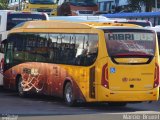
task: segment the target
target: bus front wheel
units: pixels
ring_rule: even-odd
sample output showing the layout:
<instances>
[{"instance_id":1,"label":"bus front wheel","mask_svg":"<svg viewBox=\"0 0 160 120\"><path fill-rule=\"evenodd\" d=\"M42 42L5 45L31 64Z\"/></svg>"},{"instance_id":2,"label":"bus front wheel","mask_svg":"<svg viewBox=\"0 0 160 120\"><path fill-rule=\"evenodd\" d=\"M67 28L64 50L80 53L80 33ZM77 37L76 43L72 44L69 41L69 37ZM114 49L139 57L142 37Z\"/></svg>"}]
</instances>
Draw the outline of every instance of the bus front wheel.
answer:
<instances>
[{"instance_id":1,"label":"bus front wheel","mask_svg":"<svg viewBox=\"0 0 160 120\"><path fill-rule=\"evenodd\" d=\"M22 82L22 78L21 76L18 80L17 89L19 96L24 97L26 96L26 93L23 89Z\"/></svg>"},{"instance_id":2,"label":"bus front wheel","mask_svg":"<svg viewBox=\"0 0 160 120\"><path fill-rule=\"evenodd\" d=\"M76 102L74 98L73 89L73 87L71 83L69 81L65 86L64 95L65 103L69 106L74 106Z\"/></svg>"}]
</instances>

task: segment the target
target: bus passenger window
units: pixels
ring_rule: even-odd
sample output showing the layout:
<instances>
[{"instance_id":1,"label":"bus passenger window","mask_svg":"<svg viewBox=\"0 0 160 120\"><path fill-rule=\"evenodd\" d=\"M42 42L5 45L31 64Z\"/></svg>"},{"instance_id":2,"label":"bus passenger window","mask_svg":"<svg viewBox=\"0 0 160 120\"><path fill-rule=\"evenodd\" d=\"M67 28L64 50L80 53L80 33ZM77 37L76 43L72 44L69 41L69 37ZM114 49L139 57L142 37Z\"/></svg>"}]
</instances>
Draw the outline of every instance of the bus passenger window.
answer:
<instances>
[{"instance_id":1,"label":"bus passenger window","mask_svg":"<svg viewBox=\"0 0 160 120\"><path fill-rule=\"evenodd\" d=\"M12 53L13 49L13 42L11 42L6 45L5 58L5 63L7 64L11 64L13 60L13 51Z\"/></svg>"},{"instance_id":2,"label":"bus passenger window","mask_svg":"<svg viewBox=\"0 0 160 120\"><path fill-rule=\"evenodd\" d=\"M83 48L81 48L81 54L77 56L76 60L76 64L78 65L82 65L87 66L93 64L96 59L98 51L98 39L97 35L88 35L87 39L86 40L83 44Z\"/></svg>"},{"instance_id":3,"label":"bus passenger window","mask_svg":"<svg viewBox=\"0 0 160 120\"><path fill-rule=\"evenodd\" d=\"M14 43L13 50L13 54L14 64L20 63L25 60L25 52L23 51L24 47L23 49L23 44L25 36L21 34L15 34L13 38ZM17 42L20 38L21 41Z\"/></svg>"},{"instance_id":4,"label":"bus passenger window","mask_svg":"<svg viewBox=\"0 0 160 120\"><path fill-rule=\"evenodd\" d=\"M79 65L85 65L86 61L87 55L88 50L87 49L83 49L81 54L77 56L76 60L76 64Z\"/></svg>"},{"instance_id":5,"label":"bus passenger window","mask_svg":"<svg viewBox=\"0 0 160 120\"><path fill-rule=\"evenodd\" d=\"M74 65L78 65L87 66L93 64L94 61L97 56L97 52L98 46L97 47L98 39L97 35L93 34L49 34L49 61L54 63L63 64Z\"/></svg>"}]
</instances>

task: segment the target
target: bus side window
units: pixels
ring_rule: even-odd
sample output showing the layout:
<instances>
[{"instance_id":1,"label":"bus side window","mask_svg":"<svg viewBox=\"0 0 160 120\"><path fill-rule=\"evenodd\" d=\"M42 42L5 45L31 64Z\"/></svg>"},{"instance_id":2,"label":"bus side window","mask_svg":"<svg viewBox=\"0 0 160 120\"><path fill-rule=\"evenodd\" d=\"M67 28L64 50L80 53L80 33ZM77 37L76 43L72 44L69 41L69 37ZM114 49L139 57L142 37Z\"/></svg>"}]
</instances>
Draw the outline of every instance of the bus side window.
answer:
<instances>
[{"instance_id":1,"label":"bus side window","mask_svg":"<svg viewBox=\"0 0 160 120\"><path fill-rule=\"evenodd\" d=\"M8 64L12 64L13 58L13 42L8 42L7 46L6 44L5 58L5 63Z\"/></svg>"},{"instance_id":2,"label":"bus side window","mask_svg":"<svg viewBox=\"0 0 160 120\"><path fill-rule=\"evenodd\" d=\"M88 35L88 37L83 44L84 48L82 50L80 55L78 55L76 59L77 59L76 62L77 60L76 64L79 65L87 66L93 64L96 59L98 52L98 39L97 35Z\"/></svg>"},{"instance_id":3,"label":"bus side window","mask_svg":"<svg viewBox=\"0 0 160 120\"><path fill-rule=\"evenodd\" d=\"M74 65L78 65L87 66L93 64L94 61L97 56L97 52L98 46L97 47L98 39L97 35L91 34L50 34L49 43L49 61L54 63L63 64ZM63 38L62 39L57 39L57 37L55 36L57 36L60 38L63 36Z\"/></svg>"},{"instance_id":4,"label":"bus side window","mask_svg":"<svg viewBox=\"0 0 160 120\"><path fill-rule=\"evenodd\" d=\"M76 61L76 65L85 65L86 63L87 54L88 50L87 49L83 49L80 55L77 56Z\"/></svg>"},{"instance_id":5,"label":"bus side window","mask_svg":"<svg viewBox=\"0 0 160 120\"><path fill-rule=\"evenodd\" d=\"M95 61L97 57L98 53L98 35L90 35L89 37L90 41L89 46L89 50L88 54L90 62L88 62L93 64Z\"/></svg>"}]
</instances>

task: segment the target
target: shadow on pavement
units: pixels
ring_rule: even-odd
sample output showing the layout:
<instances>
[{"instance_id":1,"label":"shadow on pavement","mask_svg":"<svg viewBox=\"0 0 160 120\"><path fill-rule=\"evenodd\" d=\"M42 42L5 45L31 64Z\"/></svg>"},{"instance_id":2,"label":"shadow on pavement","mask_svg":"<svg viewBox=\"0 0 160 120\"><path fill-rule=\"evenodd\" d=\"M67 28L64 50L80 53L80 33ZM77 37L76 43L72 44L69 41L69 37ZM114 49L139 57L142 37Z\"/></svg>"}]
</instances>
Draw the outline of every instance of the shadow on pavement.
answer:
<instances>
[{"instance_id":1,"label":"shadow on pavement","mask_svg":"<svg viewBox=\"0 0 160 120\"><path fill-rule=\"evenodd\" d=\"M106 103L81 103L78 105L74 107L69 107L64 103L63 99L58 98L50 96L40 95L30 95L24 98L19 97L17 93L13 91L7 90L2 89L4 88L0 88L0 94L2 94L2 96L5 96L9 98L10 99L17 100L21 101L25 103L29 101L31 106L33 101L33 104L36 103L39 110L44 110L44 112L43 114L43 111L38 111L36 110L38 109L33 107L32 109L28 107L28 109L34 110L35 108L36 112L34 113L35 112L31 113L18 113L17 111L17 115L24 116L44 116L61 115L78 115L91 114L108 113L106 114L113 113L121 113L126 112L124 113L130 112L145 111L149 111L152 109L146 109L142 107L135 108L135 107L130 106L130 104L124 107L116 106L110 106ZM51 108L49 112L45 111L45 109L48 109L47 107L45 108L45 105L50 107ZM136 103L137 106L141 104L142 103ZM44 106L40 106L41 104L42 103ZM27 105L24 105L24 107L27 107ZM160 103L160 101L156 102L159 103ZM23 104L21 107L23 108ZM145 103L148 104L150 103Z\"/></svg>"}]
</instances>

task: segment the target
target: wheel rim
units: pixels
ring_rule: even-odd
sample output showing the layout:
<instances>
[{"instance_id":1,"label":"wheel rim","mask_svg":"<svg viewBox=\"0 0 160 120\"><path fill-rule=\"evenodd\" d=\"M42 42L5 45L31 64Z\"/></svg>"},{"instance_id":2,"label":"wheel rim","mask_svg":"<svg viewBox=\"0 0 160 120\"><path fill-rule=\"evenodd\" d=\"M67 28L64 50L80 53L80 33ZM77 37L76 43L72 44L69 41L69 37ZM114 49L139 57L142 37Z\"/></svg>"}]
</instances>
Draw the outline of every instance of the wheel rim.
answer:
<instances>
[{"instance_id":1,"label":"wheel rim","mask_svg":"<svg viewBox=\"0 0 160 120\"><path fill-rule=\"evenodd\" d=\"M72 90L70 86L68 88L67 86L66 93L66 99L68 103L69 101L69 104L72 100L72 95L73 97L72 92Z\"/></svg>"}]
</instances>

